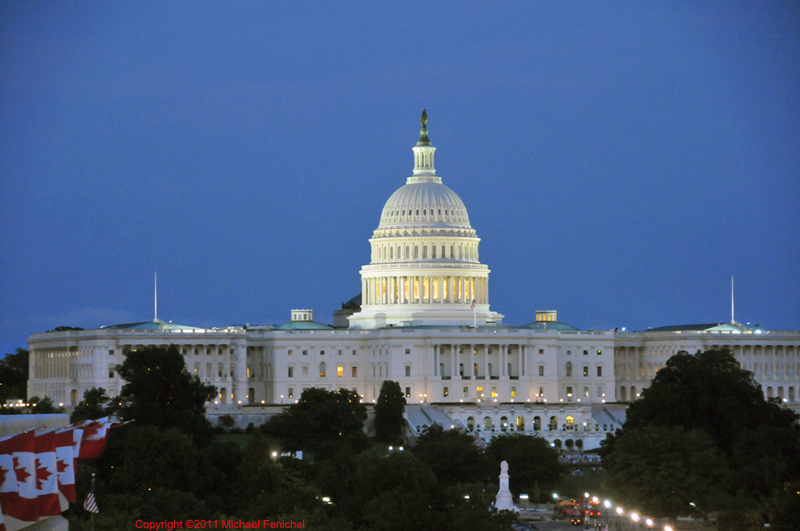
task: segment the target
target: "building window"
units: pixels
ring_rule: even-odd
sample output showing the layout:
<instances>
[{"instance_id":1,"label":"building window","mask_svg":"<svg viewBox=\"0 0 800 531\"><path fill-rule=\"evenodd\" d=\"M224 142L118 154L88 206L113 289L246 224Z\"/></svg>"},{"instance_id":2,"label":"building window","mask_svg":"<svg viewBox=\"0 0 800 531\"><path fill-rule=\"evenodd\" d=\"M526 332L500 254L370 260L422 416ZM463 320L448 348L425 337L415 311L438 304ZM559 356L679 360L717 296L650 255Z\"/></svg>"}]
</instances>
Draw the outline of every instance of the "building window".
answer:
<instances>
[{"instance_id":1,"label":"building window","mask_svg":"<svg viewBox=\"0 0 800 531\"><path fill-rule=\"evenodd\" d=\"M590 388L587 386L585 386L584 389L584 397L589 397L590 395Z\"/></svg>"},{"instance_id":2,"label":"building window","mask_svg":"<svg viewBox=\"0 0 800 531\"><path fill-rule=\"evenodd\" d=\"M288 350L288 355L291 356L293 355L293 350L291 349Z\"/></svg>"},{"instance_id":3,"label":"building window","mask_svg":"<svg viewBox=\"0 0 800 531\"><path fill-rule=\"evenodd\" d=\"M574 427L574 417L572 416L567 416L566 419L566 426L568 430L572 430Z\"/></svg>"},{"instance_id":4,"label":"building window","mask_svg":"<svg viewBox=\"0 0 800 531\"><path fill-rule=\"evenodd\" d=\"M572 364L571 362L567 362L566 365L566 377L572 377Z\"/></svg>"},{"instance_id":5,"label":"building window","mask_svg":"<svg viewBox=\"0 0 800 531\"><path fill-rule=\"evenodd\" d=\"M588 350L584 350L583 353L583 355L588 355Z\"/></svg>"},{"instance_id":6,"label":"building window","mask_svg":"<svg viewBox=\"0 0 800 531\"><path fill-rule=\"evenodd\" d=\"M337 377L341 378L342 376L343 378L344 369L343 371L343 366L339 365L338 367L337 365Z\"/></svg>"},{"instance_id":7,"label":"building window","mask_svg":"<svg viewBox=\"0 0 800 531\"><path fill-rule=\"evenodd\" d=\"M293 378L294 376L294 367L290 366L287 369L287 377L289 378Z\"/></svg>"},{"instance_id":8,"label":"building window","mask_svg":"<svg viewBox=\"0 0 800 531\"><path fill-rule=\"evenodd\" d=\"M356 350L352 350L352 355L355 356L356 354Z\"/></svg>"},{"instance_id":9,"label":"building window","mask_svg":"<svg viewBox=\"0 0 800 531\"><path fill-rule=\"evenodd\" d=\"M549 430L553 431L557 429L557 417L553 416L551 416L549 420Z\"/></svg>"},{"instance_id":10,"label":"building window","mask_svg":"<svg viewBox=\"0 0 800 531\"><path fill-rule=\"evenodd\" d=\"M541 377L545 376L544 375L544 371L545 367L543 365L539 365L538 368L538 375Z\"/></svg>"},{"instance_id":11,"label":"building window","mask_svg":"<svg viewBox=\"0 0 800 531\"><path fill-rule=\"evenodd\" d=\"M294 391L293 387L289 387L288 390L288 398L293 398L294 392Z\"/></svg>"},{"instance_id":12,"label":"building window","mask_svg":"<svg viewBox=\"0 0 800 531\"><path fill-rule=\"evenodd\" d=\"M533 428L536 432L537 431L541 430L541 419L539 416L535 416L533 420Z\"/></svg>"},{"instance_id":13,"label":"building window","mask_svg":"<svg viewBox=\"0 0 800 531\"><path fill-rule=\"evenodd\" d=\"M319 371L320 377L325 377L326 375L326 366L325 362L321 362L319 365Z\"/></svg>"},{"instance_id":14,"label":"building window","mask_svg":"<svg viewBox=\"0 0 800 531\"><path fill-rule=\"evenodd\" d=\"M246 370L246 377L248 378L252 378L253 376L249 367L247 367ZM195 372L197 372L197 368L196 367Z\"/></svg>"},{"instance_id":15,"label":"building window","mask_svg":"<svg viewBox=\"0 0 800 531\"><path fill-rule=\"evenodd\" d=\"M307 350L303 350L302 353L302 355L306 356L307 354L308 356L308 352Z\"/></svg>"},{"instance_id":16,"label":"building window","mask_svg":"<svg viewBox=\"0 0 800 531\"><path fill-rule=\"evenodd\" d=\"M544 396L544 388L540 386L539 389L539 396L542 397Z\"/></svg>"},{"instance_id":17,"label":"building window","mask_svg":"<svg viewBox=\"0 0 800 531\"><path fill-rule=\"evenodd\" d=\"M342 354L342 350L338 350L338 355L341 356Z\"/></svg>"},{"instance_id":18,"label":"building window","mask_svg":"<svg viewBox=\"0 0 800 531\"><path fill-rule=\"evenodd\" d=\"M602 398L604 395L603 390L603 386L597 386L597 396L598 398Z\"/></svg>"},{"instance_id":19,"label":"building window","mask_svg":"<svg viewBox=\"0 0 800 531\"><path fill-rule=\"evenodd\" d=\"M544 349L541 349L541 347L538 351L540 355L543 355L544 353Z\"/></svg>"},{"instance_id":20,"label":"building window","mask_svg":"<svg viewBox=\"0 0 800 531\"><path fill-rule=\"evenodd\" d=\"M571 355L571 350L567 350L567 355Z\"/></svg>"},{"instance_id":21,"label":"building window","mask_svg":"<svg viewBox=\"0 0 800 531\"><path fill-rule=\"evenodd\" d=\"M115 350L111 349L109 351L109 355L112 356L113 356L115 352L113 351Z\"/></svg>"},{"instance_id":22,"label":"building window","mask_svg":"<svg viewBox=\"0 0 800 531\"><path fill-rule=\"evenodd\" d=\"M566 389L566 393L568 397L571 397L572 395L572 390L573 390L572 386L567 386Z\"/></svg>"},{"instance_id":23,"label":"building window","mask_svg":"<svg viewBox=\"0 0 800 531\"><path fill-rule=\"evenodd\" d=\"M476 389L477 395L479 398L483 398L483 393L484 389L482 386L478 386Z\"/></svg>"},{"instance_id":24,"label":"building window","mask_svg":"<svg viewBox=\"0 0 800 531\"><path fill-rule=\"evenodd\" d=\"M351 373L353 378L357 377L357 367L355 366L354 365L351 369Z\"/></svg>"},{"instance_id":25,"label":"building window","mask_svg":"<svg viewBox=\"0 0 800 531\"><path fill-rule=\"evenodd\" d=\"M303 378L307 378L308 376L308 366L303 366L302 369L302 376Z\"/></svg>"},{"instance_id":26,"label":"building window","mask_svg":"<svg viewBox=\"0 0 800 531\"><path fill-rule=\"evenodd\" d=\"M602 366L597 366L596 369L597 377L602 377Z\"/></svg>"},{"instance_id":27,"label":"building window","mask_svg":"<svg viewBox=\"0 0 800 531\"><path fill-rule=\"evenodd\" d=\"M114 378L114 371L115 370L111 369L109 371L109 378Z\"/></svg>"},{"instance_id":28,"label":"building window","mask_svg":"<svg viewBox=\"0 0 800 531\"><path fill-rule=\"evenodd\" d=\"M411 367L410 365L406 365L405 368L405 375L406 377L410 377L411 375Z\"/></svg>"},{"instance_id":29,"label":"building window","mask_svg":"<svg viewBox=\"0 0 800 531\"><path fill-rule=\"evenodd\" d=\"M449 397L449 387L444 387L443 390L443 396L446 397L444 398Z\"/></svg>"},{"instance_id":30,"label":"building window","mask_svg":"<svg viewBox=\"0 0 800 531\"><path fill-rule=\"evenodd\" d=\"M320 353L320 355L325 355L325 351L323 350L321 350Z\"/></svg>"},{"instance_id":31,"label":"building window","mask_svg":"<svg viewBox=\"0 0 800 531\"><path fill-rule=\"evenodd\" d=\"M463 397L468 397L469 392L469 388L467 387L463 387L462 396Z\"/></svg>"},{"instance_id":32,"label":"building window","mask_svg":"<svg viewBox=\"0 0 800 531\"><path fill-rule=\"evenodd\" d=\"M516 387L512 386L511 389L511 397L514 398L516 397Z\"/></svg>"},{"instance_id":33,"label":"building window","mask_svg":"<svg viewBox=\"0 0 800 531\"><path fill-rule=\"evenodd\" d=\"M407 349L409 348L405 349L405 353L406 355L410 355L411 353L411 349Z\"/></svg>"},{"instance_id":34,"label":"building window","mask_svg":"<svg viewBox=\"0 0 800 531\"><path fill-rule=\"evenodd\" d=\"M603 350L599 349L596 351L597 355L602 355L602 351Z\"/></svg>"},{"instance_id":35,"label":"building window","mask_svg":"<svg viewBox=\"0 0 800 531\"><path fill-rule=\"evenodd\" d=\"M406 398L410 398L411 396L411 389L410 387L406 387L405 390L405 394Z\"/></svg>"},{"instance_id":36,"label":"building window","mask_svg":"<svg viewBox=\"0 0 800 531\"><path fill-rule=\"evenodd\" d=\"M491 392L492 398L496 398L498 396L497 392L497 388L496 387L492 387L492 391Z\"/></svg>"},{"instance_id":37,"label":"building window","mask_svg":"<svg viewBox=\"0 0 800 531\"><path fill-rule=\"evenodd\" d=\"M588 377L589 375L589 367L585 365L584 367L583 365L583 375L584 377Z\"/></svg>"}]
</instances>

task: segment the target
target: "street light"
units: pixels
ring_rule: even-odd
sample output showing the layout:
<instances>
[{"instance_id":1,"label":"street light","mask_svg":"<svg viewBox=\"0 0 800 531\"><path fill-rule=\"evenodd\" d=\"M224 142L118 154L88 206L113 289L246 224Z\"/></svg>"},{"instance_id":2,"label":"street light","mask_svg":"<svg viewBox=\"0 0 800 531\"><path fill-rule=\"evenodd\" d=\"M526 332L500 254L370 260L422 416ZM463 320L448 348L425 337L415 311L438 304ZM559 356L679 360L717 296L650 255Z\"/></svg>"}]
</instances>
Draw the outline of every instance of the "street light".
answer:
<instances>
[{"instance_id":1,"label":"street light","mask_svg":"<svg viewBox=\"0 0 800 531\"><path fill-rule=\"evenodd\" d=\"M654 525L654 521L650 518L647 518L645 521L645 522L648 527L652 527Z\"/></svg>"}]
</instances>

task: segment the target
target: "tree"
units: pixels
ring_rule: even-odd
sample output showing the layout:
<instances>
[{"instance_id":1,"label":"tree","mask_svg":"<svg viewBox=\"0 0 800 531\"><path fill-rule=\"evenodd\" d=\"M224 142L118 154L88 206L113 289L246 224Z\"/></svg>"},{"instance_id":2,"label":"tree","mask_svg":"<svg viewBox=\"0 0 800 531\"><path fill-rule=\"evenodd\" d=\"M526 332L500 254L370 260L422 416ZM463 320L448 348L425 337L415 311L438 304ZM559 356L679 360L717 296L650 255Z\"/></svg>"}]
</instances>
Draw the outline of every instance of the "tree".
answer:
<instances>
[{"instance_id":1,"label":"tree","mask_svg":"<svg viewBox=\"0 0 800 531\"><path fill-rule=\"evenodd\" d=\"M453 485L460 483L472 483L485 480L487 476L487 460L471 435L459 429L445 430L441 425L435 424L422 433L418 438L412 450L413 454L420 460L428 465L440 482L444 484Z\"/></svg>"},{"instance_id":2,"label":"tree","mask_svg":"<svg viewBox=\"0 0 800 531\"><path fill-rule=\"evenodd\" d=\"M376 440L387 444L396 445L401 444L405 427L405 420L403 416L406 400L398 382L386 380L382 383L380 394L374 409L375 416L374 421L374 425L376 433Z\"/></svg>"},{"instance_id":3,"label":"tree","mask_svg":"<svg viewBox=\"0 0 800 531\"><path fill-rule=\"evenodd\" d=\"M310 452L318 459L325 459L335 454L340 446L347 445L358 452L370 445L363 431L364 422L367 416L366 407L361 402L357 393L344 389L333 391L316 388L303 390L301 397L296 404L292 404L286 411L270 419L264 426L265 432L282 439L284 450L292 452L301 450Z\"/></svg>"},{"instance_id":4,"label":"tree","mask_svg":"<svg viewBox=\"0 0 800 531\"><path fill-rule=\"evenodd\" d=\"M13 398L20 398L25 399L27 396L27 384L29 369L29 353L27 349L17 348L15 353L6 354L4 358L0 360L0 401L5 402L6 399Z\"/></svg>"},{"instance_id":5,"label":"tree","mask_svg":"<svg viewBox=\"0 0 800 531\"><path fill-rule=\"evenodd\" d=\"M34 396L30 398L28 403L31 404L31 414L51 414L64 413L65 411L63 407L56 407L50 397L42 397Z\"/></svg>"},{"instance_id":6,"label":"tree","mask_svg":"<svg viewBox=\"0 0 800 531\"><path fill-rule=\"evenodd\" d=\"M711 435L717 447L728 456L732 455L734 447L741 435L761 425L770 425L778 427L792 426L798 417L792 412L764 399L760 385L755 381L751 372L742 369L729 350L710 350L694 355L680 352L668 360L664 368L658 371L650 386L642 392L642 398L634 402L627 410L625 429L633 429L647 425L701 429Z\"/></svg>"},{"instance_id":7,"label":"tree","mask_svg":"<svg viewBox=\"0 0 800 531\"><path fill-rule=\"evenodd\" d=\"M84 391L83 400L76 406L70 417L72 423L84 420L92 420L108 416L113 413L114 409L104 388L95 387Z\"/></svg>"},{"instance_id":8,"label":"tree","mask_svg":"<svg viewBox=\"0 0 800 531\"><path fill-rule=\"evenodd\" d=\"M507 461L509 466L509 482L510 490L516 495L536 487L549 489L558 482L562 468L558 460L558 453L542 438L515 433L493 437L488 446L485 453L491 464L491 474L498 474L501 461Z\"/></svg>"},{"instance_id":9,"label":"tree","mask_svg":"<svg viewBox=\"0 0 800 531\"><path fill-rule=\"evenodd\" d=\"M197 442L208 442L211 432L210 422L206 421L204 403L216 394L216 387L202 383L196 375L190 375L185 367L184 359L173 344L168 347L148 346L129 353L123 364L117 366L118 373L126 382L122 389L120 396L122 403L119 409L120 415L124 420L135 420L138 425L151 425L163 428L177 428L186 433L194 436Z\"/></svg>"},{"instance_id":10,"label":"tree","mask_svg":"<svg viewBox=\"0 0 800 531\"><path fill-rule=\"evenodd\" d=\"M681 427L646 426L642 428L628 431L616 442L614 450L603 462L607 472L606 487L617 493L627 502L656 517L668 517L674 523L677 517L694 513L693 505L702 512L709 512L712 508L712 499L723 491L727 478L727 464L718 451L711 436L699 429L687 430Z\"/></svg>"},{"instance_id":11,"label":"tree","mask_svg":"<svg viewBox=\"0 0 800 531\"><path fill-rule=\"evenodd\" d=\"M765 400L761 389L751 373L741 368L729 350L711 350L693 355L681 352L669 359L637 401L629 407L624 428L602 442L601 452L609 474L607 486L615 488L626 501L638 501L658 514L681 514L687 502L676 493L674 485L685 485L697 507L723 510L719 520L721 528L732 529L745 520L755 522L759 528L771 512L766 508L780 505L779 500L784 499L790 485L800 480L800 427L797 423L798 415L770 400ZM645 457L641 454L643 447L651 448L660 461L649 461L654 466L664 458L674 465L664 469L637 493L625 487L626 481L644 475L638 468ZM723 494L713 501L691 485L704 485ZM719 479L718 488L703 482L709 476ZM656 439L656 432L661 439L673 441L673 450ZM707 462L695 460L697 454L705 454ZM691 467L700 467L703 475ZM777 510L774 514L791 514Z\"/></svg>"}]
</instances>

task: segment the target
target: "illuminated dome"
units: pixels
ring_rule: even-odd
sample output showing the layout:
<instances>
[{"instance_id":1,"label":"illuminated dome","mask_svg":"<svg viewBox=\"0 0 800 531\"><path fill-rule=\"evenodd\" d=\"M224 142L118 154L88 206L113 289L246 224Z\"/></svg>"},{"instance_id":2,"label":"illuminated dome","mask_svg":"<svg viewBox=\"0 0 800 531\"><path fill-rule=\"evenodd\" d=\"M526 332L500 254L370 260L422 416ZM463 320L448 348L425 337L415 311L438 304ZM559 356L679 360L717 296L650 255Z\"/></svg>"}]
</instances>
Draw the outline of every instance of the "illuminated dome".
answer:
<instances>
[{"instance_id":1,"label":"illuminated dome","mask_svg":"<svg viewBox=\"0 0 800 531\"><path fill-rule=\"evenodd\" d=\"M466 207L458 195L442 183L442 179L435 174L434 159L435 148L428 137L427 114L423 111L420 139L412 149L414 156L414 174L406 179L406 184L394 192L384 206L379 224L371 239L371 263L362 267L362 298L361 311L349 317L351 327L367 329L391 326L497 324L503 316L490 311L488 300L488 267L480 263L478 250L480 239L470 224Z\"/></svg>"}]
</instances>

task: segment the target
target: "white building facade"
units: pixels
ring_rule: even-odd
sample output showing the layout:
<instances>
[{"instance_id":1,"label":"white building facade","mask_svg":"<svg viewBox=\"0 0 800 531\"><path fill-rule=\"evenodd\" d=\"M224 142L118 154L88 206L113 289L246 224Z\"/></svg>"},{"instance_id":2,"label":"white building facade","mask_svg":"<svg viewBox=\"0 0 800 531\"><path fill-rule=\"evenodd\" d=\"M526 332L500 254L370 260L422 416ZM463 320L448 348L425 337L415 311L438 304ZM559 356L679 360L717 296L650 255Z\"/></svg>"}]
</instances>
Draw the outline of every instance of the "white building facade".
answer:
<instances>
[{"instance_id":1,"label":"white building facade","mask_svg":"<svg viewBox=\"0 0 800 531\"><path fill-rule=\"evenodd\" d=\"M431 419L425 408L434 408L442 420L481 433L484 438L511 430L532 433L575 449L596 447L605 434L621 426L624 407L613 404L635 400L669 358L679 351L695 352L720 347L730 348L745 369L753 371L766 396L782 398L789 406L800 407L800 331L759 331L736 323L669 327L641 332L581 331L557 321L554 311L537 312L537 321L518 327L502 325L503 315L489 309L489 268L479 261L479 239L461 199L435 174L434 153L423 114L421 137L414 149L414 174L387 200L371 240L371 262L362 268L361 305L343 329L314 322L312 310L292 310L291 321L281 325L218 328L210 329L175 325L158 320L89 330L67 330L34 334L29 338L30 362L29 396L49 396L55 402L74 407L90 387L104 387L112 397L119 393L123 384L115 369L129 351L152 345L176 345L184 356L188 371L218 388L215 408L293 403L306 388L352 389L368 403L376 400L383 380L398 381L410 404L423 404L421 418ZM408 414L412 429L419 429L426 422L416 421Z\"/></svg>"}]
</instances>

